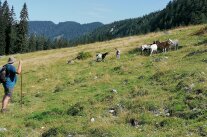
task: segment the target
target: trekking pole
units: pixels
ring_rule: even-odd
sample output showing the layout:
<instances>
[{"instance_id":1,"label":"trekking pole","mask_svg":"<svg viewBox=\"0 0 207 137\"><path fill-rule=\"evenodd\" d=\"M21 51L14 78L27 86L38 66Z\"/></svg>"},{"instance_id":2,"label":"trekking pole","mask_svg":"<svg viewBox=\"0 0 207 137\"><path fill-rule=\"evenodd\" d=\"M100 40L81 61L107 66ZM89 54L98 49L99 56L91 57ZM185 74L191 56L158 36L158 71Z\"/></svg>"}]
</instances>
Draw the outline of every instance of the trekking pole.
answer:
<instances>
[{"instance_id":1,"label":"trekking pole","mask_svg":"<svg viewBox=\"0 0 207 137\"><path fill-rule=\"evenodd\" d=\"M21 92L20 97L21 95L21 102L20 100L21 104L21 108L23 103L22 94L22 84L23 86L22 82L23 84L22 72L20 73L21 81Z\"/></svg>"}]
</instances>

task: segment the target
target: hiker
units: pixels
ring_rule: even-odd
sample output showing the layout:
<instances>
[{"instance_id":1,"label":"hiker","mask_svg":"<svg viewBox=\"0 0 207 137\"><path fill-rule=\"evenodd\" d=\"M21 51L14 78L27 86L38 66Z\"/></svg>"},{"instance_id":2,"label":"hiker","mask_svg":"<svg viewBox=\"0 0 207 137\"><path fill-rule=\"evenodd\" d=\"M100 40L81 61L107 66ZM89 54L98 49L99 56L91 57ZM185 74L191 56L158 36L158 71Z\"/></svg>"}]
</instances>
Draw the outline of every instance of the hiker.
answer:
<instances>
[{"instance_id":1,"label":"hiker","mask_svg":"<svg viewBox=\"0 0 207 137\"><path fill-rule=\"evenodd\" d=\"M120 50L119 50L116 48L115 47L116 53L116 58L119 59L120 59Z\"/></svg>"},{"instance_id":2,"label":"hiker","mask_svg":"<svg viewBox=\"0 0 207 137\"><path fill-rule=\"evenodd\" d=\"M21 72L22 64L20 60L18 66L17 72L15 66L13 66L13 65L15 61L16 60L12 57L10 57L7 64L3 66L4 69L4 66L6 71L5 78L5 82L2 83L4 88L4 93L5 93L3 98L2 101L2 107L1 111L2 113L6 111L7 111L7 106L12 95L12 93L14 90L14 88L16 84L17 78L16 74L20 74Z\"/></svg>"}]
</instances>

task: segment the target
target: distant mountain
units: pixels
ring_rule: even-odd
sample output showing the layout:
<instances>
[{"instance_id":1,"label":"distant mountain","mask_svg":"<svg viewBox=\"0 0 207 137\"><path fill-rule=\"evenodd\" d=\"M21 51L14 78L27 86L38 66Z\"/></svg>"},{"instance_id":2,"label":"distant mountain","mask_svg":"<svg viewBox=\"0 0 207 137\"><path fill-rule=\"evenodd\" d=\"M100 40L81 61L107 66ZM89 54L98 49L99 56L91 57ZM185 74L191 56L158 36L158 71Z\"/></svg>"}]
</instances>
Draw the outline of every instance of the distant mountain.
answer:
<instances>
[{"instance_id":1,"label":"distant mountain","mask_svg":"<svg viewBox=\"0 0 207 137\"><path fill-rule=\"evenodd\" d=\"M103 24L99 22L90 23L86 24L82 24L75 22L69 21L65 22L61 22L58 24L56 24L50 21L29 21L29 35L33 34L38 35L42 35L46 37L52 38L52 39L61 37L69 40L73 39L88 33L93 31L95 29L101 26L103 26Z\"/></svg>"},{"instance_id":2,"label":"distant mountain","mask_svg":"<svg viewBox=\"0 0 207 137\"><path fill-rule=\"evenodd\" d=\"M141 34L145 34L149 32L152 32L162 30L169 29L180 26L185 26L193 24L198 24L207 23L207 0L171 0L163 10L151 13L142 17L131 19L121 20L123 21L117 21L110 24L105 25L96 29L92 32L91 33L81 37L74 41L74 45L79 44L83 44L90 43L98 41L103 41L113 39L115 38L128 36Z\"/></svg>"}]
</instances>

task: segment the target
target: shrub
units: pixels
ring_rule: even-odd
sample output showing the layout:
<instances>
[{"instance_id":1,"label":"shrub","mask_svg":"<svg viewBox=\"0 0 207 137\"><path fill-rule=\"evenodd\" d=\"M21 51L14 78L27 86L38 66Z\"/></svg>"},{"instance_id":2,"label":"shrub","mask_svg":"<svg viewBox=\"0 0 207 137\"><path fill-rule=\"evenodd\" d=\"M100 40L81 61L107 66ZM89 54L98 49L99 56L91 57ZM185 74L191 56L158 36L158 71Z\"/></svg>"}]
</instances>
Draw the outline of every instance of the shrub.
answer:
<instances>
[{"instance_id":1,"label":"shrub","mask_svg":"<svg viewBox=\"0 0 207 137\"><path fill-rule=\"evenodd\" d=\"M169 120L165 119L155 124L155 127L158 128L162 128L167 126L171 124L170 123Z\"/></svg>"},{"instance_id":2,"label":"shrub","mask_svg":"<svg viewBox=\"0 0 207 137\"><path fill-rule=\"evenodd\" d=\"M66 130L67 129L63 126L59 127L54 127L49 129L42 134L42 137L57 137L57 136L59 137L62 136L60 137L65 136L69 136L69 134L72 135Z\"/></svg>"},{"instance_id":3,"label":"shrub","mask_svg":"<svg viewBox=\"0 0 207 137\"><path fill-rule=\"evenodd\" d=\"M46 137L57 136L58 132L58 129L56 128L52 128L42 134L42 137Z\"/></svg>"},{"instance_id":4,"label":"shrub","mask_svg":"<svg viewBox=\"0 0 207 137\"><path fill-rule=\"evenodd\" d=\"M83 109L84 109L83 105L79 104L81 103L76 103L76 104L72 106L68 109L67 114L73 116L82 116L83 114Z\"/></svg>"},{"instance_id":5,"label":"shrub","mask_svg":"<svg viewBox=\"0 0 207 137\"><path fill-rule=\"evenodd\" d=\"M139 87L135 86L129 94L129 97L136 98L134 97L142 96L146 96L150 93L149 92L148 90L143 88L144 87Z\"/></svg>"},{"instance_id":6,"label":"shrub","mask_svg":"<svg viewBox=\"0 0 207 137\"><path fill-rule=\"evenodd\" d=\"M39 122L35 120L31 120L33 119L29 120L26 120L24 123L25 127L30 127L34 129L40 127L41 126Z\"/></svg>"},{"instance_id":7,"label":"shrub","mask_svg":"<svg viewBox=\"0 0 207 137\"><path fill-rule=\"evenodd\" d=\"M56 86L53 92L54 93L60 92L63 91L63 86L57 85L59 86Z\"/></svg>"},{"instance_id":8,"label":"shrub","mask_svg":"<svg viewBox=\"0 0 207 137\"><path fill-rule=\"evenodd\" d=\"M44 120L48 118L49 119L51 119L55 117L62 116L64 112L61 110L57 108L53 108L53 109L46 111L39 113L41 112L36 112L34 113L25 120L31 119L35 120L39 120L38 121Z\"/></svg>"},{"instance_id":9,"label":"shrub","mask_svg":"<svg viewBox=\"0 0 207 137\"><path fill-rule=\"evenodd\" d=\"M128 72L129 68L126 66L116 66L118 67L114 67L112 70L112 71L117 73L121 75L122 75Z\"/></svg>"},{"instance_id":10,"label":"shrub","mask_svg":"<svg viewBox=\"0 0 207 137\"><path fill-rule=\"evenodd\" d=\"M100 128L95 128L93 129L92 129L88 132L90 132L89 135L90 133L90 137L112 137L113 136L110 131L106 130L108 129Z\"/></svg>"},{"instance_id":11,"label":"shrub","mask_svg":"<svg viewBox=\"0 0 207 137\"><path fill-rule=\"evenodd\" d=\"M77 59L82 60L88 59L88 58L92 57L92 54L89 52L79 52L77 56Z\"/></svg>"},{"instance_id":12,"label":"shrub","mask_svg":"<svg viewBox=\"0 0 207 137\"><path fill-rule=\"evenodd\" d=\"M204 27L200 29L191 35L202 35L207 33L207 26Z\"/></svg>"}]
</instances>

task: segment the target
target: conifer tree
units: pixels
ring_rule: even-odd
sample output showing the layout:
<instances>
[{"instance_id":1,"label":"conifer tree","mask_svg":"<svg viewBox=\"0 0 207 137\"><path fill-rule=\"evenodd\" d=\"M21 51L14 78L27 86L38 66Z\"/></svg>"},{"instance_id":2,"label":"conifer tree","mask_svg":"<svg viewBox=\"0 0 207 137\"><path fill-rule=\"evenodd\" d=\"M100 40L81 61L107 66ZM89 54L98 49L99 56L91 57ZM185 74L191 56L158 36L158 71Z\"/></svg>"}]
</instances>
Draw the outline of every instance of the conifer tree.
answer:
<instances>
[{"instance_id":1,"label":"conifer tree","mask_svg":"<svg viewBox=\"0 0 207 137\"><path fill-rule=\"evenodd\" d=\"M20 13L20 21L18 25L17 24L18 34L17 42L18 52L23 53L27 52L28 50L27 38L28 30L28 18L29 20L28 15L27 6L25 2L23 6L23 7Z\"/></svg>"},{"instance_id":2,"label":"conifer tree","mask_svg":"<svg viewBox=\"0 0 207 137\"><path fill-rule=\"evenodd\" d=\"M9 54L14 54L16 50L16 46L17 36L17 30L16 26L17 26L16 16L14 11L14 7L12 5L12 8L10 12L10 35L9 33L10 39Z\"/></svg>"},{"instance_id":3,"label":"conifer tree","mask_svg":"<svg viewBox=\"0 0 207 137\"><path fill-rule=\"evenodd\" d=\"M5 26L3 20L4 22L3 15L3 10L1 0L0 1L0 55L4 55L5 53Z\"/></svg>"},{"instance_id":4,"label":"conifer tree","mask_svg":"<svg viewBox=\"0 0 207 137\"><path fill-rule=\"evenodd\" d=\"M5 0L2 7L3 9L3 14L5 29L5 43L6 41L5 50L5 54L9 54L10 42L10 38L11 26L10 11L7 0Z\"/></svg>"},{"instance_id":5,"label":"conifer tree","mask_svg":"<svg viewBox=\"0 0 207 137\"><path fill-rule=\"evenodd\" d=\"M5 10L6 10L8 6L7 1L5 1L2 6L1 1L0 4L0 54L3 55L5 54L6 42L6 36L7 38L6 34L6 30L7 24L5 16Z\"/></svg>"},{"instance_id":6,"label":"conifer tree","mask_svg":"<svg viewBox=\"0 0 207 137\"><path fill-rule=\"evenodd\" d=\"M31 36L30 34L28 45L29 49L29 53L30 52L36 51L36 38L34 34L33 34Z\"/></svg>"}]
</instances>

